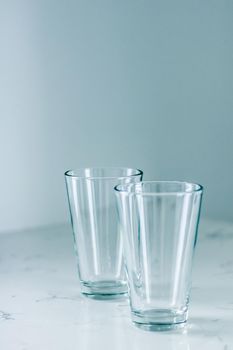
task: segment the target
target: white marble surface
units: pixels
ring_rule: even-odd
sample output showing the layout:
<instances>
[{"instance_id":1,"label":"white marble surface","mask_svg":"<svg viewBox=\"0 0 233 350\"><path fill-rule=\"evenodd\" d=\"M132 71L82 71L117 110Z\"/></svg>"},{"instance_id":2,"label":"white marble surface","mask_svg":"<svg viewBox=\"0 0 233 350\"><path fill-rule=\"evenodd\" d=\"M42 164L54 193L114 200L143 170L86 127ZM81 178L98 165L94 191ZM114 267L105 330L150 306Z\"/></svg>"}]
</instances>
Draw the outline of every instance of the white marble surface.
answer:
<instances>
[{"instance_id":1,"label":"white marble surface","mask_svg":"<svg viewBox=\"0 0 233 350\"><path fill-rule=\"evenodd\" d=\"M201 224L198 244L196 252L193 275L193 288L191 298L189 322L184 330L155 333L143 331L131 324L128 304L126 300L120 301L94 301L81 296L77 279L71 232L69 227L62 227L4 234L0 234L0 350L67 350L106 349L117 350L132 349L201 350L233 350L233 224L206 221Z\"/></svg>"}]
</instances>

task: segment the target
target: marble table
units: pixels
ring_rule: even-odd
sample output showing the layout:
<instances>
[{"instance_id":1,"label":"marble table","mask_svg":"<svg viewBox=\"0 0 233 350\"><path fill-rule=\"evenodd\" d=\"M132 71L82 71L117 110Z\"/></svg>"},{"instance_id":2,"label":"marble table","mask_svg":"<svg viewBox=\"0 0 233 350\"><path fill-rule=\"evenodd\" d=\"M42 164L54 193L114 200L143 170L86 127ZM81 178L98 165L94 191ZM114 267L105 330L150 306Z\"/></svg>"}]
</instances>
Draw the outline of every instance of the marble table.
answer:
<instances>
[{"instance_id":1,"label":"marble table","mask_svg":"<svg viewBox=\"0 0 233 350\"><path fill-rule=\"evenodd\" d=\"M80 295L75 263L71 230L69 226L63 226L9 233L0 235L0 350L65 350L108 349L115 350L134 349L201 350L233 350L233 224L213 221L203 221L201 225L194 265L189 321L183 330L160 332L149 332L138 329L131 323L128 302L127 300L109 301L101 301L91 300Z\"/></svg>"}]
</instances>

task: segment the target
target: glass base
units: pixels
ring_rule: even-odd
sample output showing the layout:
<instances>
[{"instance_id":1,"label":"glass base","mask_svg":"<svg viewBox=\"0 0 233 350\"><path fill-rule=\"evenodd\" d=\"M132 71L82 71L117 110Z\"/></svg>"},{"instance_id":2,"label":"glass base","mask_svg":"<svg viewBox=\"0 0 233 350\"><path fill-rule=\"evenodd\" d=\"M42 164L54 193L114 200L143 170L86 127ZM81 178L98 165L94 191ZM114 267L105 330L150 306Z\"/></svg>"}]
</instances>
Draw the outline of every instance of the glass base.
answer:
<instances>
[{"instance_id":1,"label":"glass base","mask_svg":"<svg viewBox=\"0 0 233 350\"><path fill-rule=\"evenodd\" d=\"M144 311L137 312L139 311L132 311L132 320L135 325L140 328L144 330L153 331L165 331L183 328L186 323L188 314L187 311L181 311L166 309L154 309L150 310Z\"/></svg>"},{"instance_id":2,"label":"glass base","mask_svg":"<svg viewBox=\"0 0 233 350\"><path fill-rule=\"evenodd\" d=\"M100 300L106 300L123 298L128 295L128 290L126 282L118 281L99 281L97 282L81 282L81 293L90 298Z\"/></svg>"}]
</instances>

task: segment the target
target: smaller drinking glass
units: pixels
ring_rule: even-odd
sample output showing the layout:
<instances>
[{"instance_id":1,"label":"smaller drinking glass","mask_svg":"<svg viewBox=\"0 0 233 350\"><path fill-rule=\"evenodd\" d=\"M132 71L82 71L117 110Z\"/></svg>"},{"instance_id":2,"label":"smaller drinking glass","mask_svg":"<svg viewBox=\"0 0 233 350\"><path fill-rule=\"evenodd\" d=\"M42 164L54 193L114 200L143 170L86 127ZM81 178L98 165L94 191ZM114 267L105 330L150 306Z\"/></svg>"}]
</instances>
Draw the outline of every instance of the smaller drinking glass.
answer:
<instances>
[{"instance_id":1,"label":"smaller drinking glass","mask_svg":"<svg viewBox=\"0 0 233 350\"><path fill-rule=\"evenodd\" d=\"M117 198L119 215L123 236L125 261L128 280L132 320L139 327L148 330L168 330L183 326L187 320L188 314L189 297L191 284L191 275L193 255L196 243L201 201L203 189L201 185L186 182L164 181L143 181L137 184L119 185L114 188Z\"/></svg>"},{"instance_id":2,"label":"smaller drinking glass","mask_svg":"<svg viewBox=\"0 0 233 350\"><path fill-rule=\"evenodd\" d=\"M81 285L81 292L90 297L98 299L103 299L116 298L127 292L127 284L123 266L122 242L117 217L116 199L114 193L114 187L119 184L133 183L142 180L142 171L137 169L114 167L106 167L102 168L89 168L70 170L65 173L65 177L71 218L74 237L74 244L77 257L78 272Z\"/></svg>"}]
</instances>

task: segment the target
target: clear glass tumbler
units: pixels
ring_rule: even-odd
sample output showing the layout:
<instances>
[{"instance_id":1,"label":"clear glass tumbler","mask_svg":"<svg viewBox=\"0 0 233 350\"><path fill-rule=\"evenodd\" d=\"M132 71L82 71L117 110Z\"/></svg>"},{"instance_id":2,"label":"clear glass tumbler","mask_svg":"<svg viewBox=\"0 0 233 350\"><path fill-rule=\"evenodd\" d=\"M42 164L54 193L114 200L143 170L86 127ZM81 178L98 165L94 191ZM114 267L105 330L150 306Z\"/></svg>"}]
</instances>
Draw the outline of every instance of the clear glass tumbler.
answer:
<instances>
[{"instance_id":1,"label":"clear glass tumbler","mask_svg":"<svg viewBox=\"0 0 233 350\"><path fill-rule=\"evenodd\" d=\"M91 297L100 299L116 297L127 292L127 284L123 266L122 247L122 243L117 216L116 199L114 193L114 187L118 184L136 183L142 179L142 171L137 169L123 168L86 168L82 169L70 170L65 173L65 177L73 232L75 249L77 257L78 272L81 285L81 292Z\"/></svg>"},{"instance_id":2,"label":"clear glass tumbler","mask_svg":"<svg viewBox=\"0 0 233 350\"><path fill-rule=\"evenodd\" d=\"M166 330L183 326L187 319L191 281L192 259L196 243L202 193L203 189L201 185L183 182L165 181L144 181L137 184L119 185L115 187L118 205L119 216L124 238L124 253L129 286L129 291L132 320L139 327L149 330Z\"/></svg>"}]
</instances>

